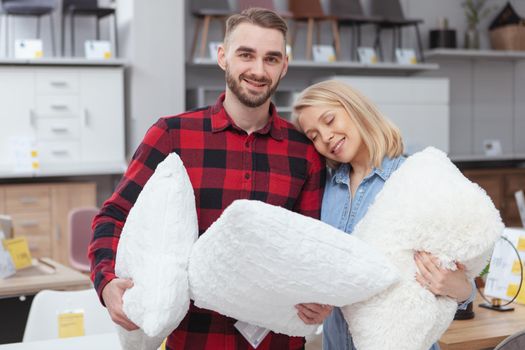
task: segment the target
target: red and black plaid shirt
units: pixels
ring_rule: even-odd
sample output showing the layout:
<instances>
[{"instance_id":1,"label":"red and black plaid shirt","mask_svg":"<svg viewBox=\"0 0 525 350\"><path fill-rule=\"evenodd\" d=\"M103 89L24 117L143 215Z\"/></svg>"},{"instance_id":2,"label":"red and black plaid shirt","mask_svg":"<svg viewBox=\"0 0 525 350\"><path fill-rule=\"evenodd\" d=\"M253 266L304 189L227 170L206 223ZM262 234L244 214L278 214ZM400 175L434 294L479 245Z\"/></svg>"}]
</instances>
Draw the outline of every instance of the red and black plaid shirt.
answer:
<instances>
[{"instance_id":1,"label":"red and black plaid shirt","mask_svg":"<svg viewBox=\"0 0 525 350\"><path fill-rule=\"evenodd\" d=\"M220 215L227 206L237 199L252 199L283 207L314 218L319 218L325 169L323 161L309 141L289 123L280 118L272 104L270 121L264 128L249 135L235 125L223 107L224 93L214 106L160 119L149 129L113 195L105 203L93 223L94 236L89 249L89 254L92 264L92 279L100 296L105 285L115 277L114 266L119 237L128 214L139 194L159 163L171 152L176 152L182 159L194 189L200 234L204 232ZM179 326L168 338L167 347L171 349L251 349L251 347L234 327L235 320L209 310L196 308L192 302L189 312ZM301 349L304 345L304 338L288 336L271 332L257 349Z\"/></svg>"}]
</instances>

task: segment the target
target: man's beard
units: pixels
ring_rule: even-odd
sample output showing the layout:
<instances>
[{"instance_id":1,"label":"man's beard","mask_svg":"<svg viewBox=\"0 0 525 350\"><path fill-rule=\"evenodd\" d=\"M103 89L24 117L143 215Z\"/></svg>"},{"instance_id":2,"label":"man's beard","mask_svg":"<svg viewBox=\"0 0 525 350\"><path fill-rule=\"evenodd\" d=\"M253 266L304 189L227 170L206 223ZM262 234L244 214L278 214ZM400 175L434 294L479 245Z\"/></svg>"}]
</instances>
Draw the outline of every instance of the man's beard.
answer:
<instances>
[{"instance_id":1,"label":"man's beard","mask_svg":"<svg viewBox=\"0 0 525 350\"><path fill-rule=\"evenodd\" d=\"M227 86L242 104L246 106L251 108L255 108L260 106L264 104L273 94L276 90L279 84L280 78L272 87L272 80L264 78L257 78L253 76L249 76L244 74L239 75L238 81L230 72L229 67L230 66L226 65L225 73L226 77ZM259 83L266 84L267 90L259 95L254 95L247 93L243 92L243 89L240 84L245 78Z\"/></svg>"}]
</instances>

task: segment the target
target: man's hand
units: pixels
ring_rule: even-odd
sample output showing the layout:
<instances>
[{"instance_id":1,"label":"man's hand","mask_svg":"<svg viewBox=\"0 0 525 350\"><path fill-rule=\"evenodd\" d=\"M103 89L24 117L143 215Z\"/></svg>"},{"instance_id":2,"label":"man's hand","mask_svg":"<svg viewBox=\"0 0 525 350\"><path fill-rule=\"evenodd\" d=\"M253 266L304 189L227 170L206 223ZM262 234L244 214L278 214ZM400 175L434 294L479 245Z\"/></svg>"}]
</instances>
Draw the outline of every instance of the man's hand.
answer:
<instances>
[{"instance_id":1,"label":"man's hand","mask_svg":"<svg viewBox=\"0 0 525 350\"><path fill-rule=\"evenodd\" d=\"M295 306L298 311L298 315L301 320L306 324L311 324L309 325L317 324L321 324L329 316L333 309L333 307L329 305L324 305L312 303L302 303L304 304L299 304Z\"/></svg>"},{"instance_id":2,"label":"man's hand","mask_svg":"<svg viewBox=\"0 0 525 350\"><path fill-rule=\"evenodd\" d=\"M140 328L127 318L123 311L123 307L122 298L125 291L133 286L132 280L117 278L110 281L104 288L102 292L102 298L113 322L121 326L128 331L132 331Z\"/></svg>"}]
</instances>

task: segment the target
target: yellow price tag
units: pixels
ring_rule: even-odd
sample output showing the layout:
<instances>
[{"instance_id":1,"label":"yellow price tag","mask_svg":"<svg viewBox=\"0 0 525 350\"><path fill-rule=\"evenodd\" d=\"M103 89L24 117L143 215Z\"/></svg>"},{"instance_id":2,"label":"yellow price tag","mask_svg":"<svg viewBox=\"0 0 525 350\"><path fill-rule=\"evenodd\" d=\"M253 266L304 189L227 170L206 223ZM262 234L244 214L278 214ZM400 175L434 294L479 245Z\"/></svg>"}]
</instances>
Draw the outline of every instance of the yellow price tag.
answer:
<instances>
[{"instance_id":1,"label":"yellow price tag","mask_svg":"<svg viewBox=\"0 0 525 350\"><path fill-rule=\"evenodd\" d=\"M370 62L373 64L376 64L378 61L377 56L373 55L371 58Z\"/></svg>"},{"instance_id":2,"label":"yellow price tag","mask_svg":"<svg viewBox=\"0 0 525 350\"><path fill-rule=\"evenodd\" d=\"M81 310L76 312L70 312L60 313L58 316L58 333L59 338L66 338L73 337L84 336L85 332L84 327L84 314Z\"/></svg>"},{"instance_id":3,"label":"yellow price tag","mask_svg":"<svg viewBox=\"0 0 525 350\"><path fill-rule=\"evenodd\" d=\"M512 274L518 274L518 276L521 272L520 264L519 260L515 260L513 263L512 268Z\"/></svg>"},{"instance_id":4,"label":"yellow price tag","mask_svg":"<svg viewBox=\"0 0 525 350\"><path fill-rule=\"evenodd\" d=\"M35 51L35 58L39 58L43 57L43 51L38 50L40 51Z\"/></svg>"},{"instance_id":5,"label":"yellow price tag","mask_svg":"<svg viewBox=\"0 0 525 350\"><path fill-rule=\"evenodd\" d=\"M525 237L520 237L518 241L517 248L518 251L525 251Z\"/></svg>"},{"instance_id":6,"label":"yellow price tag","mask_svg":"<svg viewBox=\"0 0 525 350\"><path fill-rule=\"evenodd\" d=\"M31 157L34 158L38 157L38 151L36 150L32 150L31 153Z\"/></svg>"},{"instance_id":7,"label":"yellow price tag","mask_svg":"<svg viewBox=\"0 0 525 350\"><path fill-rule=\"evenodd\" d=\"M25 237L20 237L16 238L3 240L3 246L10 254L16 269L19 270L28 267L32 265L32 260L27 240Z\"/></svg>"},{"instance_id":8,"label":"yellow price tag","mask_svg":"<svg viewBox=\"0 0 525 350\"><path fill-rule=\"evenodd\" d=\"M104 59L110 59L112 56L111 52L106 51L105 53L104 51Z\"/></svg>"},{"instance_id":9,"label":"yellow price tag","mask_svg":"<svg viewBox=\"0 0 525 350\"><path fill-rule=\"evenodd\" d=\"M416 64L417 63L417 59L414 57L413 56L410 60L411 65L412 64Z\"/></svg>"},{"instance_id":10,"label":"yellow price tag","mask_svg":"<svg viewBox=\"0 0 525 350\"><path fill-rule=\"evenodd\" d=\"M37 161L33 161L31 165L32 167L32 169L36 170L40 168L39 162Z\"/></svg>"}]
</instances>

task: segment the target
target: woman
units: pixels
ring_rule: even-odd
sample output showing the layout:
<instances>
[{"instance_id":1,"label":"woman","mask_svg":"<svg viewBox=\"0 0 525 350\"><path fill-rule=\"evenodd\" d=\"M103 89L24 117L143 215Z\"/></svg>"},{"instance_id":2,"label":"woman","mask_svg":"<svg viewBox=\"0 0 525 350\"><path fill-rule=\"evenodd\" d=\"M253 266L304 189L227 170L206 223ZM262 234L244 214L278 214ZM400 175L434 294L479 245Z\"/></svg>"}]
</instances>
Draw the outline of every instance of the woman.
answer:
<instances>
[{"instance_id":1,"label":"woman","mask_svg":"<svg viewBox=\"0 0 525 350\"><path fill-rule=\"evenodd\" d=\"M322 206L321 220L339 229L351 234L356 224L363 218L372 202L392 173L404 162L403 151L403 144L399 130L392 123L382 116L378 109L364 96L347 85L337 81L326 81L314 85L304 90L294 105L294 123L313 143L317 151L325 157L329 167ZM419 271L416 277L417 281L436 295L450 296L461 302L459 308L465 308L468 303L474 299L475 293L472 282L467 279L463 266L458 263L458 270L452 271L441 268L433 256L424 252L417 252L414 258ZM355 349L345 321L339 308L334 308L323 324L323 350ZM309 309L303 307L300 311L305 319L319 319L317 314L323 312L313 307ZM431 349L440 349L436 343Z\"/></svg>"}]
</instances>

